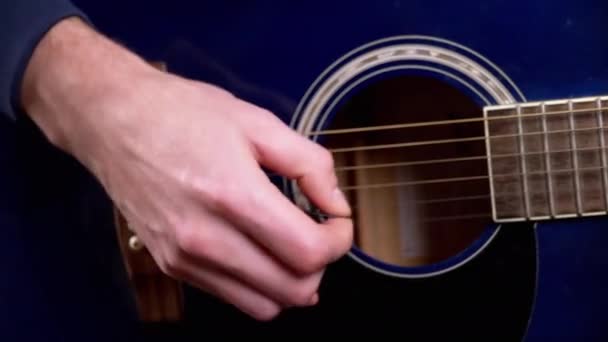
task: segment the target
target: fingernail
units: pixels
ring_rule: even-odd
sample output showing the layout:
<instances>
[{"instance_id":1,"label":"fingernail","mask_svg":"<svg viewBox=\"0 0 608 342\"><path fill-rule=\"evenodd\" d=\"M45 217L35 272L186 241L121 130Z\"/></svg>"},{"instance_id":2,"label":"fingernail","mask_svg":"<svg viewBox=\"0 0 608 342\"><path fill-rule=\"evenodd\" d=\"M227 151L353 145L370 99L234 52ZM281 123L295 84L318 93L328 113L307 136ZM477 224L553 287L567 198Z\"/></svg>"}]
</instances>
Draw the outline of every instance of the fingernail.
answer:
<instances>
[{"instance_id":1,"label":"fingernail","mask_svg":"<svg viewBox=\"0 0 608 342\"><path fill-rule=\"evenodd\" d=\"M310 305L312 306L317 304L319 300L319 296L318 293L315 293L311 298L309 304Z\"/></svg>"},{"instance_id":2,"label":"fingernail","mask_svg":"<svg viewBox=\"0 0 608 342\"><path fill-rule=\"evenodd\" d=\"M341 208L343 210L348 213L345 215L350 215L350 206L344 194L339 188L335 188L333 193L333 197L334 199L338 204Z\"/></svg>"}]
</instances>

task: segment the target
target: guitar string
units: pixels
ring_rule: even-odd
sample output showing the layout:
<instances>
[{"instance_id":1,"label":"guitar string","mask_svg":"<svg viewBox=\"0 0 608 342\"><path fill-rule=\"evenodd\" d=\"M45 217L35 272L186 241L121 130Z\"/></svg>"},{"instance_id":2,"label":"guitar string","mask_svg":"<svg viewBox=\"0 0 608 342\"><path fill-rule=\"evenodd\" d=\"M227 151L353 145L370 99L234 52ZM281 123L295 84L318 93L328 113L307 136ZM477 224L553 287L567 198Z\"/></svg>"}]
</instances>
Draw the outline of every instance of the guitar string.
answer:
<instances>
[{"instance_id":1,"label":"guitar string","mask_svg":"<svg viewBox=\"0 0 608 342\"><path fill-rule=\"evenodd\" d=\"M458 215L438 216L434 216L430 217L426 216L416 218L416 221L423 222L431 222L440 221L455 220L474 219L478 219L483 218L492 219L492 214L491 209L487 212L479 212L475 213ZM385 204L385 207L392 208L400 207L399 206L404 203L398 203L393 202ZM359 206L355 204L351 205L351 209L355 210L359 208Z\"/></svg>"},{"instance_id":2,"label":"guitar string","mask_svg":"<svg viewBox=\"0 0 608 342\"><path fill-rule=\"evenodd\" d=\"M480 218L487 219L491 219L493 214L489 213L480 213L478 214L462 215L444 216L440 216L428 218L423 218L419 221L424 222L429 222L448 221L463 220L482 219Z\"/></svg>"},{"instance_id":3,"label":"guitar string","mask_svg":"<svg viewBox=\"0 0 608 342\"><path fill-rule=\"evenodd\" d=\"M409 166L428 165L444 163L452 163L466 161L487 160L487 156L472 156L468 157L446 158L425 160L413 161L409 161L389 163L365 164L354 166L340 166L333 168L337 172L341 172L361 170L370 169L385 168L398 167ZM513 154L513 156L518 156L520 155Z\"/></svg>"},{"instance_id":4,"label":"guitar string","mask_svg":"<svg viewBox=\"0 0 608 342\"><path fill-rule=\"evenodd\" d=\"M424 205L451 202L461 202L485 200L492 198L490 193L486 194L480 194L476 195L436 198L400 201L400 204L409 203L420 205ZM479 213L471 215L461 215L441 217L436 216L430 219L423 219L423 221L438 221L462 219L491 218L491 213ZM543 171L530 172L525 175L540 175L563 173L572 173L576 169L560 169L547 172ZM382 188L412 185L417 185L416 182L404 182L400 183L374 184L370 185L375 188ZM598 171L607 168L602 166L596 167L577 168L576 170L583 171ZM518 192L508 192L501 195L495 195L495 198L514 196L524 196ZM515 176L519 177L524 175L523 173L514 173L510 174L497 174L496 177L508 177ZM342 187L343 190L355 190L368 187L370 186L356 186L352 187ZM539 195L550 196L546 191L531 193L528 196L535 194ZM474 179L489 179L489 176L469 177L469 180ZM455 179L447 179L431 180L433 181L448 182ZM356 204L351 204L351 209L356 209L360 206ZM459 181L467 180L463 176ZM573 187L570 191L574 192Z\"/></svg>"},{"instance_id":5,"label":"guitar string","mask_svg":"<svg viewBox=\"0 0 608 342\"><path fill-rule=\"evenodd\" d=\"M441 216L425 217L419 218L419 222L430 222L447 221L462 220L485 219L492 219L491 209L490 211L483 213L466 214L449 216ZM492 195L488 194L487 195L469 196L446 198L440 198L428 200L418 200L402 202L398 204L403 204L409 202L419 204L427 204L441 202L457 202L476 201L484 199L490 199ZM356 210L360 207L356 204L351 204L351 209ZM388 204L391 208L397 206L397 203L392 202ZM548 196L547 192L541 192L542 195ZM518 198L522 195L517 194Z\"/></svg>"},{"instance_id":6,"label":"guitar string","mask_svg":"<svg viewBox=\"0 0 608 342\"><path fill-rule=\"evenodd\" d=\"M495 139L513 138L523 136L534 136L548 134L558 134L578 132L605 130L608 126L604 126L600 127L591 127L546 131L537 131L521 133L516 133L496 135L487 137L485 136L476 136L461 138L428 140L409 142L384 144L349 147L328 148L329 151L333 153L340 153L360 151L377 150L391 149L398 148L409 147L428 146L433 145L457 143L479 141L483 141Z\"/></svg>"},{"instance_id":7,"label":"guitar string","mask_svg":"<svg viewBox=\"0 0 608 342\"><path fill-rule=\"evenodd\" d=\"M337 172L355 171L367 169L386 168L408 166L428 165L446 163L454 163L466 161L471 161L482 160L487 161L488 157L485 155L479 155L477 156L433 159L425 160L409 161L389 163L365 164L353 166L340 166L333 168ZM608 147L582 147L584 148L551 150L552 151L537 151L521 153L511 153L495 154L491 156L491 159L510 158L524 156L529 156L576 152L597 151L608 149Z\"/></svg>"},{"instance_id":8,"label":"guitar string","mask_svg":"<svg viewBox=\"0 0 608 342\"><path fill-rule=\"evenodd\" d=\"M482 176L462 177L435 179L419 181L373 184L345 187L340 188L345 191L374 188L387 188L403 186L411 186L435 183L442 183L459 182L491 179L487 174ZM435 198L424 200L418 200L406 201L407 203L426 204L432 204L448 202L474 201L491 198L491 194L485 194L481 195L463 196L455 197ZM599 171L607 168L599 165L599 167L588 167L564 169L556 169L548 171L533 171L525 173L526 176L535 175L544 175L564 173L572 173L576 171ZM508 173L506 174L497 174L493 176L498 178L503 177L518 177L518 182L520 177L524 176L524 173ZM576 150L581 151L603 150L607 148L582 148ZM565 149L558 152L567 152L574 151L574 149ZM529 154L545 154L545 152L534 152ZM518 154L509 154L512 156L518 156ZM547 195L546 191L541 194Z\"/></svg>"},{"instance_id":9,"label":"guitar string","mask_svg":"<svg viewBox=\"0 0 608 342\"><path fill-rule=\"evenodd\" d=\"M485 194L483 195L461 196L454 197L438 198L425 199L415 200L391 201L388 203L384 203L383 206L394 207L399 205L406 204L424 205L442 203L454 203L461 202L474 201L487 200L491 198L491 194ZM351 208L355 209L359 207L357 204L351 204Z\"/></svg>"},{"instance_id":10,"label":"guitar string","mask_svg":"<svg viewBox=\"0 0 608 342\"><path fill-rule=\"evenodd\" d=\"M482 175L461 177L439 178L416 181L402 182L392 182L347 186L340 187L341 190L346 191L365 189L371 189L384 188L399 187L431 184L463 182L481 180L487 180L491 178L510 177L518 177L534 175L546 175L564 173L568 173L584 171L597 171L607 169L601 165L597 167L584 167L564 169L555 169L548 171L534 171L523 173L520 172L516 173L511 173L487 175Z\"/></svg>"},{"instance_id":11,"label":"guitar string","mask_svg":"<svg viewBox=\"0 0 608 342\"><path fill-rule=\"evenodd\" d=\"M469 118L465 119L425 122L357 128L319 131L310 132L309 135L335 134L353 133L368 131L441 125L499 120L517 119L521 117L525 119L532 117L565 114L586 113L594 116L608 107L598 107L573 110L538 113L527 113L522 116L515 115L487 118ZM335 153L363 150L418 146L502 138L563 133L569 133L575 131L595 131L607 128L606 126L597 127L561 130L528 132L521 134L509 134L493 136L486 138L486 136L416 142L353 147L347 148L329 149ZM363 189L421 185L435 183L445 183L487 179L491 176L473 176L471 177L459 177L407 182L399 182L361 185L341 187L345 191ZM354 166L336 167L337 171L355 170L359 169L385 167L420 165L444 162L451 162L488 159L486 156L475 156L473 157L451 158L422 161L378 164ZM529 172L524 175L545 174L550 174L591 170L601 170L605 167L592 167L588 168L563 169L548 171ZM488 198L490 194L478 196L467 196L459 198L444 198L434 199L435 202L475 200L482 198ZM578 148L543 152L529 152L522 155L544 154L575 151L598 150L604 148ZM522 177L524 173L514 173L512 174L498 174L493 177ZM505 154L492 156L493 157L520 156L523 154ZM514 110L509 107L501 111Z\"/></svg>"},{"instance_id":12,"label":"guitar string","mask_svg":"<svg viewBox=\"0 0 608 342\"><path fill-rule=\"evenodd\" d=\"M422 122L398 124L385 125L338 129L331 129L312 131L303 134L307 136L332 135L337 134L358 133L363 132L385 130L407 128L416 128L428 126L449 125L453 124L483 122L498 120L516 119L520 117L519 113L512 115L484 118L477 118L479 117L470 118L447 120L443 120ZM608 109L608 107L600 107L596 108L585 108L569 110L544 112L540 113L525 113L521 115L521 117L551 116L553 115L587 113L595 115L598 111L601 112ZM515 108L508 107L510 108L497 109L494 111L506 111L515 110Z\"/></svg>"},{"instance_id":13,"label":"guitar string","mask_svg":"<svg viewBox=\"0 0 608 342\"><path fill-rule=\"evenodd\" d=\"M460 162L464 161L487 160L487 156L483 155L484 156L477 156L453 158L449 158L425 160L406 162L385 163L371 164L366 164L354 166L339 166L334 168L335 171L340 172L353 171L377 168L385 168L405 166L430 165L434 164ZM560 153L599 151L608 150L608 146L604 147L588 147L572 149L564 149L548 151L539 151L520 153L514 153L496 154L492 156L492 159L507 158L525 156L544 155ZM280 174L270 171L265 173L269 177L284 177Z\"/></svg>"}]
</instances>

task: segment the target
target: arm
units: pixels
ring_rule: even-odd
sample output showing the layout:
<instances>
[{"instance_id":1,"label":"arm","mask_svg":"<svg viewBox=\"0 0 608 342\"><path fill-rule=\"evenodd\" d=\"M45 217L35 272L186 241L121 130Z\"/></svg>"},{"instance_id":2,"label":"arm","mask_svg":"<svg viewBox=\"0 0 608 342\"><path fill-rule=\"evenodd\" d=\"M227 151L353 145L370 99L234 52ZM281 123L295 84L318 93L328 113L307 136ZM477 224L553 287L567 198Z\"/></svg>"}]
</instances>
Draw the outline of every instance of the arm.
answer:
<instances>
[{"instance_id":1,"label":"arm","mask_svg":"<svg viewBox=\"0 0 608 342\"><path fill-rule=\"evenodd\" d=\"M42 1L32 0L16 0L0 2L0 45L2 49L0 56L0 113L8 115L13 120L19 116L21 111L19 104L21 81L30 56L43 35L57 22L67 17L78 17L88 22L87 16L67 0L46 0Z\"/></svg>"},{"instance_id":2,"label":"arm","mask_svg":"<svg viewBox=\"0 0 608 342\"><path fill-rule=\"evenodd\" d=\"M102 36L77 18L69 18L56 24L38 44L25 71L20 94L20 104L51 142L76 158L97 177L164 272L218 296L257 319L272 319L285 307L314 305L318 299L316 292L326 265L346 253L352 243L352 225L349 219L350 209L337 187L331 155L321 147L295 133L269 112L237 98L215 86L158 71L137 56ZM298 181L303 190L324 212L337 217L320 224L312 220L283 196L262 172L261 165Z\"/></svg>"}]
</instances>

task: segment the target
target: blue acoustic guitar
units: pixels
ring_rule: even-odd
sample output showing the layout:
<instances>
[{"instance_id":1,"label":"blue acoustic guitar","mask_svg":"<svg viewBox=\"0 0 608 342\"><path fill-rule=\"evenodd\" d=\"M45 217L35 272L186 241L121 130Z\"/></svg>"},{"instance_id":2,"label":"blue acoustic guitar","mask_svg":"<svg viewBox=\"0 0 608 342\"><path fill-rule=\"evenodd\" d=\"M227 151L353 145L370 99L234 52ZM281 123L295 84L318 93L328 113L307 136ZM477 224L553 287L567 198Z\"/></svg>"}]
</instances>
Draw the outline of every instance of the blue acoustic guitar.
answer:
<instances>
[{"instance_id":1,"label":"blue acoustic guitar","mask_svg":"<svg viewBox=\"0 0 608 342\"><path fill-rule=\"evenodd\" d=\"M320 290L320 303L316 307L289 311L275 321L262 324L249 319L231 307L183 285L177 309L184 331L198 331L200 336L227 335L234 331L252 336L295 335L381 335L392 332L402 340L482 340L487 341L608 340L608 156L608 58L608 2L596 0L562 1L531 0L448 1L420 0L248 1L132 2L76 0L100 30L150 60L162 62L168 71L219 85L246 100L270 110L298 132L332 150L341 186L353 207L356 231L355 244L349 254L328 268ZM268 174L290 199L312 214L316 214L294 183ZM138 272L131 263L132 276Z\"/></svg>"}]
</instances>

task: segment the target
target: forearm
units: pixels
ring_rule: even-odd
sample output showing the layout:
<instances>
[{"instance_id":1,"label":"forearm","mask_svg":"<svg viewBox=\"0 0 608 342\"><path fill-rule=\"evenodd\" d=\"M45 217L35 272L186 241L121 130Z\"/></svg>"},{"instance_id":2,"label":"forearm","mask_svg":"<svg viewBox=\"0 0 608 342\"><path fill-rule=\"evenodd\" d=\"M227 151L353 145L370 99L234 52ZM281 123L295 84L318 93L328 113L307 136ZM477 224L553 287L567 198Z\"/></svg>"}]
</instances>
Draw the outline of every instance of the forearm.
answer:
<instances>
[{"instance_id":1,"label":"forearm","mask_svg":"<svg viewBox=\"0 0 608 342\"><path fill-rule=\"evenodd\" d=\"M102 127L106 124L105 120L120 120L119 111L113 111L111 118L101 107L122 97L133 96L135 75L155 71L139 57L99 34L78 18L69 18L58 23L45 35L36 48L25 71L21 91L21 104L25 111L40 128L52 143L69 152L75 154L79 150L73 145L87 143L78 137L78 131L85 127L97 126Z\"/></svg>"}]
</instances>

